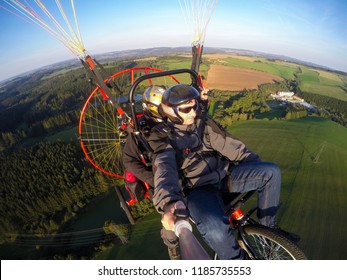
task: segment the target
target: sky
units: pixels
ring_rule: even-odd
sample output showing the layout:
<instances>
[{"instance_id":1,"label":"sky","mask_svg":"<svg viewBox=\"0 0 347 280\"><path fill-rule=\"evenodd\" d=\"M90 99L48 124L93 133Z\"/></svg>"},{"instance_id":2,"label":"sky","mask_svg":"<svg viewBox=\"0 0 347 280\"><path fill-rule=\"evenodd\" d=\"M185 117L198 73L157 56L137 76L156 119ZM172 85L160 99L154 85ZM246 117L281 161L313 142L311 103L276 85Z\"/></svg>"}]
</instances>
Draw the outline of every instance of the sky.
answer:
<instances>
[{"instance_id":1,"label":"sky","mask_svg":"<svg viewBox=\"0 0 347 280\"><path fill-rule=\"evenodd\" d=\"M251 50L270 54L283 55L328 67L337 70L347 72L347 1L343 0L219 0L207 28L204 46ZM157 47L178 47L191 45L193 36L193 27L191 22L185 20L179 0L74 0L75 6L80 29L84 45L89 54L94 55L106 52ZM0 81L24 72L54 63L75 58L73 54L58 41L45 31L15 16L0 7ZM54 15L59 15L54 0L41 0ZM68 14L71 9L70 0L60 0ZM6 6L4 0L0 0L0 6Z\"/></svg>"}]
</instances>

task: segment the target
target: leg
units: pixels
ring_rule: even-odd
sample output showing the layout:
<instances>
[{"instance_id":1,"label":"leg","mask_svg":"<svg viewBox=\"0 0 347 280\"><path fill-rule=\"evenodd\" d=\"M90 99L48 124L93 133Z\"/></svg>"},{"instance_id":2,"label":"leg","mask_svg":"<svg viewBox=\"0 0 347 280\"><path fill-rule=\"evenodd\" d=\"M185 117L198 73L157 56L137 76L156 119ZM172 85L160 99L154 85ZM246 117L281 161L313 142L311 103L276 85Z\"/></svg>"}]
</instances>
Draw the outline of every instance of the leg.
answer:
<instances>
[{"instance_id":1,"label":"leg","mask_svg":"<svg viewBox=\"0 0 347 280\"><path fill-rule=\"evenodd\" d=\"M195 222L200 233L206 242L218 255L220 259L238 259L243 258L243 253L235 239L229 223L228 217L224 213L224 205L219 191L209 189L197 188L190 192L187 196L187 205L191 216Z\"/></svg>"},{"instance_id":2,"label":"leg","mask_svg":"<svg viewBox=\"0 0 347 280\"><path fill-rule=\"evenodd\" d=\"M258 191L258 216L260 224L272 227L275 227L275 215L279 204L281 181L281 173L279 167L273 163L265 162L248 162L232 167L230 176L231 178L231 186L229 183L229 191L234 192L241 192L241 193L257 189Z\"/></svg>"}]
</instances>

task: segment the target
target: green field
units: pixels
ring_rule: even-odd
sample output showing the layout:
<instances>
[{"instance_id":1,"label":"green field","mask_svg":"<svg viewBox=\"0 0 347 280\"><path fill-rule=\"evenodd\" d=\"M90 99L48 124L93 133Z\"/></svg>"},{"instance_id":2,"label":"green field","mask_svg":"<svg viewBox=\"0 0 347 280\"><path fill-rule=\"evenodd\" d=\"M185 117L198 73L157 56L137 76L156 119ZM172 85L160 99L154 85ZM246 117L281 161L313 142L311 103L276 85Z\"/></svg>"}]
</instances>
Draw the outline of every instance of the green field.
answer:
<instances>
[{"instance_id":1,"label":"green field","mask_svg":"<svg viewBox=\"0 0 347 280\"><path fill-rule=\"evenodd\" d=\"M251 121L234 123L230 131L245 141L251 149L259 153L264 160L276 162L281 168L283 181L281 199L281 206L278 217L278 222L284 228L299 233L302 239L300 245L310 259L347 259L347 252L341 246L347 242L347 225L345 225L347 209L347 190L346 186L347 178L347 148L346 144L347 130L343 127L330 121L317 118L307 118L289 121Z\"/></svg>"},{"instance_id":2,"label":"green field","mask_svg":"<svg viewBox=\"0 0 347 280\"><path fill-rule=\"evenodd\" d=\"M233 58L229 57L231 58L226 58L225 61L227 62L227 66L245 68L261 71L265 72L282 77L286 79L292 79L294 78L294 74L298 67L294 65L286 64L279 62L273 62L263 58L259 58L258 57L256 61L251 61L243 59Z\"/></svg>"},{"instance_id":3,"label":"green field","mask_svg":"<svg viewBox=\"0 0 347 280\"><path fill-rule=\"evenodd\" d=\"M139 260L153 260L168 259L168 255L166 247L163 243L160 235L160 231L161 227L159 214L155 212L151 213L153 214L147 216L136 224L132 229L129 238L129 242L127 245L115 246L112 248L103 252L103 253L97 256L97 259L107 259L128 260L132 259Z\"/></svg>"},{"instance_id":4,"label":"green field","mask_svg":"<svg viewBox=\"0 0 347 280\"><path fill-rule=\"evenodd\" d=\"M58 70L53 72L53 73L46 75L41 78L43 80L47 80L60 75L63 75L69 72L70 71L71 71L81 68L79 67L73 67L71 68Z\"/></svg>"},{"instance_id":5,"label":"green field","mask_svg":"<svg viewBox=\"0 0 347 280\"><path fill-rule=\"evenodd\" d=\"M302 67L302 73L298 75L302 82L301 81L300 87L302 91L332 97L340 100L347 101L347 87L345 82L341 79L339 75L335 74L328 75L325 77L323 71L318 72L318 71L304 67Z\"/></svg>"}]
</instances>

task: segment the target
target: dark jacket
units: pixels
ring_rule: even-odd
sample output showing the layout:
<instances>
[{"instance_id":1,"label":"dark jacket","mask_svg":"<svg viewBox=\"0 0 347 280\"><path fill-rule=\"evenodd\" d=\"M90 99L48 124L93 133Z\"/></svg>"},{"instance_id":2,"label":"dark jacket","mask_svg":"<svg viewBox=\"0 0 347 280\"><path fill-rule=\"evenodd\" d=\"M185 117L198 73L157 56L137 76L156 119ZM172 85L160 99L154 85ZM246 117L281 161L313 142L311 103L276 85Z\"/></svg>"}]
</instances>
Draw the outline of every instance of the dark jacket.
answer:
<instances>
[{"instance_id":1,"label":"dark jacket","mask_svg":"<svg viewBox=\"0 0 347 280\"><path fill-rule=\"evenodd\" d=\"M153 187L154 187L154 181L152 169L151 167L146 167L141 158L141 154L139 150L139 148L135 140L133 133L129 133L128 137L127 137L125 145L123 149L123 154L122 154L124 169L129 171L135 175L138 179L149 184Z\"/></svg>"},{"instance_id":2,"label":"dark jacket","mask_svg":"<svg viewBox=\"0 0 347 280\"><path fill-rule=\"evenodd\" d=\"M231 164L236 164L246 161L260 161L259 156L247 149L241 141L226 132L221 126L208 117L204 125L200 125L201 119L197 120L196 124L188 126L175 124L169 121L166 123L162 123L152 128L151 133L147 140L153 151L153 156L152 160L154 176L154 191L153 202L158 212L163 212L166 204L173 201L183 200L182 190L208 185L219 184L227 175Z\"/></svg>"}]
</instances>

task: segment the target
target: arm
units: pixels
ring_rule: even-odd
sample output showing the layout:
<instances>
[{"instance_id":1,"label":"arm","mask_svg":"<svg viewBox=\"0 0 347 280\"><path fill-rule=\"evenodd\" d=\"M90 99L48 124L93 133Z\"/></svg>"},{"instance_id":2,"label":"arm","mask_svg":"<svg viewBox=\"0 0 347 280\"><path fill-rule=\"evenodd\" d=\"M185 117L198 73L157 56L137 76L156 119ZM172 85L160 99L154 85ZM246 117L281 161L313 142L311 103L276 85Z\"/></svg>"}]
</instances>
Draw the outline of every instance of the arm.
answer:
<instances>
[{"instance_id":1,"label":"arm","mask_svg":"<svg viewBox=\"0 0 347 280\"><path fill-rule=\"evenodd\" d=\"M170 145L167 133L163 133L160 129L153 129L148 139L148 142L153 151L153 158L152 160L154 176L154 189L153 202L156 209L160 214L172 210L165 208L171 203L179 201L183 201L183 197L179 183L179 178L176 160L176 153L172 146Z\"/></svg>"}]
</instances>

